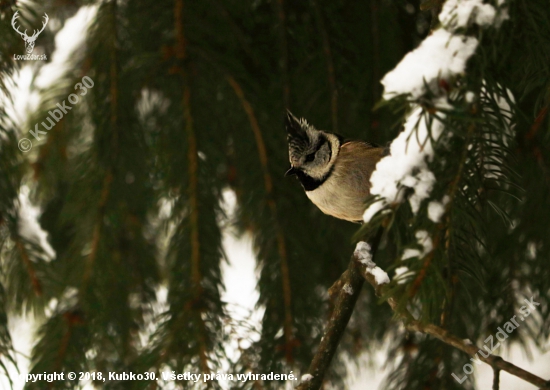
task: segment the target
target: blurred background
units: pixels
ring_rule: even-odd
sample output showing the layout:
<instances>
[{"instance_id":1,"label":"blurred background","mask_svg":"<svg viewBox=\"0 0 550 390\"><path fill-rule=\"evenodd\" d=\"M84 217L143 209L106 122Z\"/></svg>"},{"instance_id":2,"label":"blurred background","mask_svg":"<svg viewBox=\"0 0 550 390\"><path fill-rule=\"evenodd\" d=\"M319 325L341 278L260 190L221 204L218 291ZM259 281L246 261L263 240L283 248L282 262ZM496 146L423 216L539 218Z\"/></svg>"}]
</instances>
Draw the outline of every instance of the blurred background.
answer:
<instances>
[{"instance_id":1,"label":"blurred background","mask_svg":"<svg viewBox=\"0 0 550 390\"><path fill-rule=\"evenodd\" d=\"M327 291L346 268L361 226L327 217L310 203L296 179L283 177L289 163L283 120L286 108L321 129L384 145L398 135L410 100L383 101L380 79L437 27L441 1L374 0L366 1L203 0L105 1L48 0L43 2L2 0L0 4L0 233L2 276L0 288L0 364L4 388L23 388L16 374L71 371L155 372L306 373L332 308ZM550 45L547 5L542 1L509 0L510 18L500 30L474 31L481 43L465 78L447 81L460 94L503 85L513 91L515 135L508 145L483 134L502 134L503 128L485 128L475 142L501 150L499 180L480 171L479 153L460 164L457 157L470 148L466 142L452 143L438 158L440 183L433 193L440 199L454 174L464 190L446 225L438 231L452 243L437 253L419 292L409 303L427 320L440 323L445 315L457 320L447 327L461 337L482 341L517 312L523 298L535 295L543 304L527 326L515 333L501 351L522 367L548 379L550 358L544 351L550 330L548 252L550 205L548 106ZM432 339L407 333L369 287L363 290L324 389L452 389L476 387L474 375L459 385L450 374L461 374L468 357ZM403 249L415 243L413 227L427 224L403 205L390 222L378 222L386 231L376 262L393 274ZM163 389L203 387L185 382L53 381L48 388ZM256 381L241 383L220 381L209 388L256 389L292 388L294 384ZM21 60L29 47L14 28L14 12L19 31L38 31L49 16L31 54L48 59ZM481 121L475 112L454 102L456 129ZM502 389L530 389L535 387L502 374ZM478 388L490 388L492 371L485 366L478 377ZM396 282L390 294L399 294L410 285ZM456 139L467 140L466 132L456 131ZM26 388L46 388L39 381Z\"/></svg>"}]
</instances>

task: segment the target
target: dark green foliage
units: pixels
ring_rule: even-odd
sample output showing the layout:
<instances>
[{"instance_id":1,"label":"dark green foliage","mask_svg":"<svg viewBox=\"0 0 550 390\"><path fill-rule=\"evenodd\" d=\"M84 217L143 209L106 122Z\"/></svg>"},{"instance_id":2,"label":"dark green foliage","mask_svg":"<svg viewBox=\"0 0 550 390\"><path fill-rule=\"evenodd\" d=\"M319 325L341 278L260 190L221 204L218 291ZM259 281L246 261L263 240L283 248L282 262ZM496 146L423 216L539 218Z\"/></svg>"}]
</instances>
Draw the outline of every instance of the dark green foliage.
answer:
<instances>
[{"instance_id":1,"label":"dark green foliage","mask_svg":"<svg viewBox=\"0 0 550 390\"><path fill-rule=\"evenodd\" d=\"M429 200L450 199L445 216L437 225L427 218L427 200L415 216L406 202L362 227L325 216L308 200L296 180L282 177L289 165L282 117L287 107L319 128L384 145L396 137L412 102L407 95L382 103L380 79L429 33L429 26L437 24L429 11L420 11L419 2L373 0L368 2L311 0L307 2L211 0L197 1L101 1L84 45L73 54L66 73L48 89L40 92L40 107L21 125L0 106L0 233L2 276L0 283L0 370L15 362L6 320L9 313L33 312L41 324L31 358L33 373L60 371L167 372L304 373L319 342L331 305L326 291L345 269L357 238L383 225L385 232L376 262L392 276L395 268L405 265L415 273L402 284L392 282L384 295L397 298L400 310L407 307L421 320L441 326L457 336L480 343L517 312L524 297L536 296L542 304L531 322L511 335L510 341L543 343L550 335L548 248L550 209L550 123L547 113L550 101L550 11L545 1L509 0L510 19L500 29L470 30L481 42L463 77L448 81L450 110L435 110L428 96L419 101L426 117L442 119L445 129L429 167L438 179ZM391 371L384 389L474 389L473 377L459 386L450 373L461 373L467 356L426 336L405 333L371 289L365 286L327 381L337 388L345 388L344 355L355 361L362 352L374 350L389 338L388 360ZM258 307L264 311L260 329L250 328L234 360L228 359L228 346L249 323L233 318L222 296L224 287L221 266L225 258L221 234L225 225L252 236L258 263ZM19 8L24 24L36 25L44 11L63 23L90 1L0 6L0 93L8 94L7 82L22 63L13 60L13 53L22 53L22 40L9 26L13 13ZM27 155L20 152L16 142L71 94L85 75L95 84L79 102ZM20 235L18 195L23 185L31 187L30 198L42 208L40 223L57 255L48 263L43 248ZM419 248L414 232L427 230L435 247L429 255L400 261L405 249ZM150 382L97 382L97 388L152 388ZM226 190L236 193L235 217L225 216L220 203ZM282 382L235 383L231 389L281 389ZM36 44L50 56L55 48L52 34L46 33ZM52 382L52 388L75 388L75 381ZM508 113L499 108L501 99L511 107Z\"/></svg>"}]
</instances>

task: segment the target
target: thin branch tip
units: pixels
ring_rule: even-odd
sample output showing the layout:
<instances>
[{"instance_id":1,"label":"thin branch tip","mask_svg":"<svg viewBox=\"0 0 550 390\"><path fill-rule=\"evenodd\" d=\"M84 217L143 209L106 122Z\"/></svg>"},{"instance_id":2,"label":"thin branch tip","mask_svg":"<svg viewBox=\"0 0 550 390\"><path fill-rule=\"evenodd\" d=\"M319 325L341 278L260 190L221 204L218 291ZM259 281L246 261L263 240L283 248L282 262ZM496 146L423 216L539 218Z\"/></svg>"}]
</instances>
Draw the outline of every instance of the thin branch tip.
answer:
<instances>
[{"instance_id":1,"label":"thin branch tip","mask_svg":"<svg viewBox=\"0 0 550 390\"><path fill-rule=\"evenodd\" d=\"M307 372L317 374L309 380L297 386L296 390L319 390L323 383L323 379L338 346L353 310L362 285L365 279L373 288L377 296L382 296L383 283L379 283L364 260L363 252L356 250L360 247L359 243L351 258L347 269L329 290L330 297L335 297L334 308L320 345ZM390 296L386 301L391 308L404 323L407 330L431 335L444 343L461 351L473 357L477 355L478 349L471 341L458 338L447 330L432 324L425 324L415 319L412 314L405 309L401 312L397 312L397 299ZM510 374L522 379L542 389L550 389L550 380L545 380L511 363L496 355L490 355L486 358L480 356L479 359L493 368L495 374L493 384L493 389L499 390L500 371L505 371ZM373 259L376 254L382 233L381 228L368 245L373 249L369 251ZM347 283L352 289L344 289Z\"/></svg>"}]
</instances>

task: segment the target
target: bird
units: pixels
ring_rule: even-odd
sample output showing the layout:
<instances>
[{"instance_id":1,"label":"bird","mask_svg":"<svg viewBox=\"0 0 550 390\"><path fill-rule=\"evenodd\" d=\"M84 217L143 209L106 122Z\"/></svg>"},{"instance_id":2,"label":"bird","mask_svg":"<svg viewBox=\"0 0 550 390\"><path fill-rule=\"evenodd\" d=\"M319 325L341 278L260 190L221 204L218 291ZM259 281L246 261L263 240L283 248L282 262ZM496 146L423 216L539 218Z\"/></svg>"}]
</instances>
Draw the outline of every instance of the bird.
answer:
<instances>
[{"instance_id":1,"label":"bird","mask_svg":"<svg viewBox=\"0 0 550 390\"><path fill-rule=\"evenodd\" d=\"M370 177L378 161L384 156L388 154L388 149L369 142L358 140L345 140L341 135L326 131L318 130L304 119L298 119L287 109L285 123L289 152L290 169L286 171L285 176L295 175L301 184L307 196L323 213L346 221L362 223L363 216L370 193Z\"/></svg>"}]
</instances>

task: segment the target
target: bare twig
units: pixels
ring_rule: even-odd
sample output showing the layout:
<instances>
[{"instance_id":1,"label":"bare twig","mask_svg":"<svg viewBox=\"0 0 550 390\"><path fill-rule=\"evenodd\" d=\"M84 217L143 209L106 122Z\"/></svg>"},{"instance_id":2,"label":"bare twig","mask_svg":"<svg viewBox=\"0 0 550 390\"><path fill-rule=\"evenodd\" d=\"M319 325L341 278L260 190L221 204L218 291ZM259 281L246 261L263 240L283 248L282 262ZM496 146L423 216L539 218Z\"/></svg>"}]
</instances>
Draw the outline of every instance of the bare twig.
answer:
<instances>
[{"instance_id":1,"label":"bare twig","mask_svg":"<svg viewBox=\"0 0 550 390\"><path fill-rule=\"evenodd\" d=\"M494 375L493 381L493 385L492 389L495 390L499 390L500 376L500 370L498 369L493 369Z\"/></svg>"},{"instance_id":2,"label":"bare twig","mask_svg":"<svg viewBox=\"0 0 550 390\"><path fill-rule=\"evenodd\" d=\"M336 351L352 313L364 280L358 271L355 260L352 258L347 269L340 278L342 285L347 287L339 290L337 294L335 306L318 349L310 365L308 371L312 378L301 383L296 390L315 390L320 389L326 372Z\"/></svg>"},{"instance_id":3,"label":"bare twig","mask_svg":"<svg viewBox=\"0 0 550 390\"><path fill-rule=\"evenodd\" d=\"M460 350L473 357L477 354L479 359L494 368L505 371L530 383L545 389L549 389L550 383L547 381L506 361L499 356L495 355L490 355L485 359L479 352L478 354L479 348L472 344L467 343L463 340L451 334L445 330L437 326L430 324L424 325L417 321L413 321L407 324L407 329L431 335L439 340Z\"/></svg>"},{"instance_id":4,"label":"bare twig","mask_svg":"<svg viewBox=\"0 0 550 390\"><path fill-rule=\"evenodd\" d=\"M316 390L321 388L326 371L327 371L351 316L362 286L364 282L359 265L354 256L352 256L348 268L342 275L332 288L332 293L336 298L336 302L320 344L309 367L308 372L312 377L299 385L296 390ZM375 255L381 236L381 229L378 234L371 240L372 255ZM337 291L334 290L334 286L343 286Z\"/></svg>"},{"instance_id":5,"label":"bare twig","mask_svg":"<svg viewBox=\"0 0 550 390\"><path fill-rule=\"evenodd\" d=\"M478 353L479 349L478 347L459 338L441 327L431 324L424 324L417 320L407 311L401 312L397 312L397 303L393 298L389 298L387 301L391 308L403 319L408 330L414 331L430 335L449 345L462 351L473 357L476 357L492 367L496 370L501 370L522 379L543 389L550 389L550 381L547 381L506 361L499 356L495 355L490 355L486 357ZM367 272L365 267L361 265L363 270L361 272L364 277L373 287L377 295L381 295L383 287L376 283L375 277Z\"/></svg>"},{"instance_id":6,"label":"bare twig","mask_svg":"<svg viewBox=\"0 0 550 390\"><path fill-rule=\"evenodd\" d=\"M383 296L384 285L378 284L374 275L368 271L368 267L360 262L353 256L347 270L334 285L344 287L347 283L352 289L341 287L339 292L333 291L333 295L337 295L335 307L320 345L309 368L308 372L312 377L300 384L296 390L317 390L321 388L324 376L330 364L352 312L363 282L358 280L358 276L367 281L374 289L377 296ZM495 382L499 382L499 371L505 371L542 389L550 389L550 382L543 379L503 359L499 356L490 354L486 357L478 353L479 348L471 343L461 339L442 328L432 324L425 324L416 320L408 310L398 310L396 300L391 297L386 301L392 309L403 321L407 329L433 336L444 343L462 351L469 355L482 361L491 366L495 373ZM372 241L372 253L374 258L381 235L380 231Z\"/></svg>"}]
</instances>

